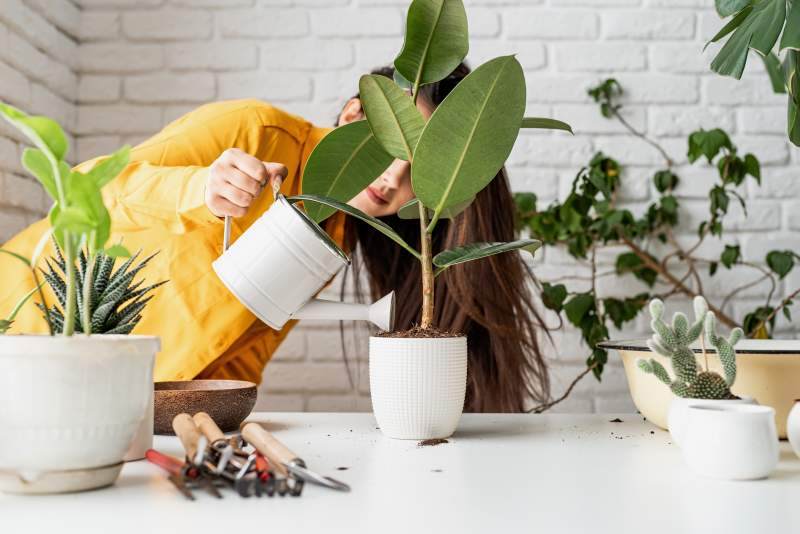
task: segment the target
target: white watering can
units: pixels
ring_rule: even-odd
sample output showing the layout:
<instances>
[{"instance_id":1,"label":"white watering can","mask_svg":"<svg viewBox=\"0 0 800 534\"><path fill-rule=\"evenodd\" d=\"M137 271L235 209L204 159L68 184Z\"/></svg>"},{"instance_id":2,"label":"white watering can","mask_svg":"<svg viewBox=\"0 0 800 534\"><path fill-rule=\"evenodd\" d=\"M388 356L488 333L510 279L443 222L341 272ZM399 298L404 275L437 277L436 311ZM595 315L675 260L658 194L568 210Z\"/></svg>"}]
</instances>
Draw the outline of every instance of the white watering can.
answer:
<instances>
[{"instance_id":1,"label":"white watering can","mask_svg":"<svg viewBox=\"0 0 800 534\"><path fill-rule=\"evenodd\" d=\"M340 302L313 298L350 259L319 225L280 194L276 194L273 205L260 217L229 248L230 220L226 218L223 253L212 265L217 275L232 294L263 322L278 331L291 319L354 320L368 320L383 330L392 330L394 318L394 291L370 305Z\"/></svg>"}]
</instances>

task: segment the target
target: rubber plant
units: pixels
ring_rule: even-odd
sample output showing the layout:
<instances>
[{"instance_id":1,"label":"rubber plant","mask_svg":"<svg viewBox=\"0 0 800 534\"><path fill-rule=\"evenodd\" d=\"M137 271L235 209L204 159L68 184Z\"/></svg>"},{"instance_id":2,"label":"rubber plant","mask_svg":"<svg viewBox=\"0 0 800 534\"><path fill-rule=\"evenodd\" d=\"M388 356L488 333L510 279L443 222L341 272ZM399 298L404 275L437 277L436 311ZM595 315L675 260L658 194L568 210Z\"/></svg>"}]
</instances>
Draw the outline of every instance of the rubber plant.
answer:
<instances>
[{"instance_id":1,"label":"rubber plant","mask_svg":"<svg viewBox=\"0 0 800 534\"><path fill-rule=\"evenodd\" d=\"M754 50L762 57L774 91L788 94L787 115L787 131L790 142L800 147L800 118L797 113L800 108L800 82L797 77L800 60L800 2L793 0L715 0L715 7L721 17L730 19L706 45L728 38L711 63L711 68L714 72L740 79L744 71L750 49ZM778 44L778 54L773 51L776 44ZM783 54L782 61L778 55Z\"/></svg>"},{"instance_id":2,"label":"rubber plant","mask_svg":"<svg viewBox=\"0 0 800 534\"><path fill-rule=\"evenodd\" d=\"M459 83L426 121L415 105L421 86L443 80L465 59L469 48L466 11L461 0L414 0L409 7L404 45L394 62L395 79L368 74L360 79L359 88L366 119L337 128L320 142L310 156L303 177L304 194L290 198L294 202L302 201L309 216L319 222L340 210L367 223L406 250L421 263L422 310L420 328L433 328L435 277L455 265L514 250L534 251L541 245L537 239L524 239L503 243L471 243L433 255L430 236L441 219L455 216L468 206L477 193L489 184L507 159L521 128L544 128L571 131L568 124L551 119L525 117L526 89L522 67L513 55L497 57L479 66ZM395 157L411 163L411 182L416 198L401 209L400 216L419 218L421 250L414 249L388 225L346 204L386 169Z\"/></svg>"},{"instance_id":3,"label":"rubber plant","mask_svg":"<svg viewBox=\"0 0 800 534\"><path fill-rule=\"evenodd\" d=\"M72 170L65 160L69 147L67 137L58 122L43 116L32 116L12 106L0 102L0 115L29 139L34 146L25 149L22 156L22 164L41 184L54 203L48 215L52 227L43 237L36 249L35 258L41 251L44 244L52 235L63 254L64 264L62 327L60 331L66 336L72 336L76 329L76 321L80 321L82 333L92 334L92 306L82 306L83 314L78 314L78 288L82 288L81 302L91 302L95 266L100 255L111 258L130 255L122 245L116 244L106 248L110 233L111 221L101 195L101 188L117 176L129 161L129 146L123 147L85 173ZM86 249L85 268L78 268L79 250ZM48 313L45 317L53 334L52 316ZM34 261L23 259L36 274ZM47 308L43 298L41 305Z\"/></svg>"}]
</instances>

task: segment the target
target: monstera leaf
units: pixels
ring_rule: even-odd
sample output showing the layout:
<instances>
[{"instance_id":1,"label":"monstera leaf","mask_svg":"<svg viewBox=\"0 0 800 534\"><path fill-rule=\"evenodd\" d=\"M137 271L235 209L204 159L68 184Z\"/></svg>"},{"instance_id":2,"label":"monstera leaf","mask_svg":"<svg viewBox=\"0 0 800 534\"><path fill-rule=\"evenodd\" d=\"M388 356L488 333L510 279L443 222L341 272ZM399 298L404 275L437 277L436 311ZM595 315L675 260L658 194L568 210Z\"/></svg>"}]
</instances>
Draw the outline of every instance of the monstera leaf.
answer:
<instances>
[{"instance_id":1,"label":"monstera leaf","mask_svg":"<svg viewBox=\"0 0 800 534\"><path fill-rule=\"evenodd\" d=\"M473 197L493 179L508 157L521 127L525 106L525 81L521 66L513 56L504 56L492 60L479 67L460 82L432 114L418 142L412 165L412 186L417 198L427 207L433 209L434 215L428 228L430 233L445 209L461 203Z\"/></svg>"},{"instance_id":2,"label":"monstera leaf","mask_svg":"<svg viewBox=\"0 0 800 534\"><path fill-rule=\"evenodd\" d=\"M371 131L386 152L396 158L408 161L412 160L414 151L421 133L426 124L422 115L416 107L411 97L389 78L378 75L367 75L360 78L359 89L362 103Z\"/></svg>"},{"instance_id":3,"label":"monstera leaf","mask_svg":"<svg viewBox=\"0 0 800 534\"><path fill-rule=\"evenodd\" d=\"M337 128L324 137L314 149L308 160L303 174L302 191L306 194L329 198L337 201L346 202L353 198L379 176L392 163L392 156L386 152L376 140L367 122L363 119ZM328 205L317 203L308 206L306 211L311 218L317 222L324 220L335 212L334 208Z\"/></svg>"},{"instance_id":4,"label":"monstera leaf","mask_svg":"<svg viewBox=\"0 0 800 534\"><path fill-rule=\"evenodd\" d=\"M421 85L436 82L448 76L465 58L469 49L467 17L462 0L413 0L408 11L404 45L394 64L397 71L416 88Z\"/></svg>"}]
</instances>

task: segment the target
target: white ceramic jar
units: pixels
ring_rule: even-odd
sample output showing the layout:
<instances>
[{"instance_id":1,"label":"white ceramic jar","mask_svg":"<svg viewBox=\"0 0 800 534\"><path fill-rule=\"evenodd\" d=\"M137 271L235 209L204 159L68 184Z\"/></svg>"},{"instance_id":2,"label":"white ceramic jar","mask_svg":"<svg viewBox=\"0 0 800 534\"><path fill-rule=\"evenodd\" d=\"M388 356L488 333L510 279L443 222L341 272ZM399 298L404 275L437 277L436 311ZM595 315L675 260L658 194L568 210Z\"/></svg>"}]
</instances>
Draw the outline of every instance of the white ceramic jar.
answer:
<instances>
[{"instance_id":1,"label":"white ceramic jar","mask_svg":"<svg viewBox=\"0 0 800 534\"><path fill-rule=\"evenodd\" d=\"M159 338L144 336L103 335L66 337L8 335L0 337L0 427L5 435L14 439L0 439L0 471L3 475L0 488L15 491L75 491L113 483L120 469L123 457L148 410L148 404L152 398L154 358L159 348ZM57 487L36 484L37 480L55 474L60 477ZM92 471L104 473L99 478Z\"/></svg>"},{"instance_id":2,"label":"white ceramic jar","mask_svg":"<svg viewBox=\"0 0 800 534\"><path fill-rule=\"evenodd\" d=\"M702 476L730 480L748 480L765 478L775 469L779 458L779 444L775 421L775 411L772 407L753 405L739 404L720 406L703 406L689 405L687 409L687 422L682 448L684 459L691 469Z\"/></svg>"},{"instance_id":3,"label":"white ceramic jar","mask_svg":"<svg viewBox=\"0 0 800 534\"><path fill-rule=\"evenodd\" d=\"M410 338L370 337L369 365L371 396L374 413L381 431L390 438L419 440L450 437L456 429L463 409L466 389L467 367L467 341L465 337L440 338Z\"/></svg>"},{"instance_id":4,"label":"white ceramic jar","mask_svg":"<svg viewBox=\"0 0 800 534\"><path fill-rule=\"evenodd\" d=\"M687 422L688 412L688 406L692 405L697 406L725 406L733 404L739 405L744 404L758 404L752 397L743 397L739 399L729 399L721 400L684 398L676 396L671 402L668 414L668 429L675 444L681 446Z\"/></svg>"},{"instance_id":5,"label":"white ceramic jar","mask_svg":"<svg viewBox=\"0 0 800 534\"><path fill-rule=\"evenodd\" d=\"M800 457L800 400L796 400L791 410L787 419L787 437L793 450L798 457Z\"/></svg>"}]
</instances>

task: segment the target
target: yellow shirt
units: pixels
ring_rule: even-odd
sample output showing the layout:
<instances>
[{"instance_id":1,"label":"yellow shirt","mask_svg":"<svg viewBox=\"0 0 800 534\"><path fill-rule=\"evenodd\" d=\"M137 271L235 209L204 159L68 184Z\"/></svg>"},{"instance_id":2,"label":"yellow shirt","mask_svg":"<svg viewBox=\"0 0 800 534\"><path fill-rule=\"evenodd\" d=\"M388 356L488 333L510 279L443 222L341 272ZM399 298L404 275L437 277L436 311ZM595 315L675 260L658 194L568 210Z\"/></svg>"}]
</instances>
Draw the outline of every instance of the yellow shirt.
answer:
<instances>
[{"instance_id":1,"label":"yellow shirt","mask_svg":"<svg viewBox=\"0 0 800 534\"><path fill-rule=\"evenodd\" d=\"M155 381L203 378L232 378L259 382L266 363L295 322L277 332L262 324L226 290L210 266L222 250L223 223L205 207L204 191L210 164L227 148L238 148L262 160L283 163L289 171L281 189L287 196L299 193L303 166L315 145L329 131L258 100L238 100L205 105L177 120L132 150L130 163L120 175L102 189L112 222L111 244L120 240L132 252L142 249L140 259L158 250L158 254L141 273L147 284L169 279L168 283L156 289L133 333L160 336L162 349L155 364ZM15 302L33 286L32 277L22 263L3 254L0 258L0 317L10 312ZM49 224L46 219L35 223L6 243L3 247L29 257ZM29 301L12 326L11 333L47 332L41 312ZM238 237L272 203L272 194L261 194L244 218L233 220L232 239ZM343 217L336 218L327 228L339 242L343 236ZM84 172L100 161L100 157L77 166ZM48 302L52 305L55 296L49 291ZM44 253L45 258L53 253L50 246Z\"/></svg>"}]
</instances>

